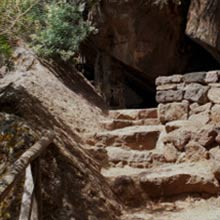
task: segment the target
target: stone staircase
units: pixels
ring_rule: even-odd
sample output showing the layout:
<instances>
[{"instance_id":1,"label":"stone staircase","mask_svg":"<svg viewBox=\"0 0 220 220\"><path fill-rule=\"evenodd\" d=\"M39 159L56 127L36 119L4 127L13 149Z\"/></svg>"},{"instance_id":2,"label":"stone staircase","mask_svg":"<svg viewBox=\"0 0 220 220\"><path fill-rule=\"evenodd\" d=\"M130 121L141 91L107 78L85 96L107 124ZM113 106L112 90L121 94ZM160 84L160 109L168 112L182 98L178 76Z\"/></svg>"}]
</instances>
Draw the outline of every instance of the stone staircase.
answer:
<instances>
[{"instance_id":1,"label":"stone staircase","mask_svg":"<svg viewBox=\"0 0 220 220\"><path fill-rule=\"evenodd\" d=\"M163 218L154 216L152 207L148 207L148 203L154 203L162 198L164 201L169 198L184 195L190 196L199 195L199 198L205 197L214 197L220 193L219 179L215 176L219 174L212 160L203 160L194 162L190 161L172 160L172 156L175 152L165 150L162 140L166 133L165 125L160 124L157 114L157 109L139 109L137 110L117 110L109 112L109 119L100 122L103 128L102 132L91 135L87 142L90 146L90 150L93 151L94 157L100 162L102 175L106 177L114 192L125 207L126 212L121 219L143 220L154 219L158 219L169 220L167 219L177 220L177 218L171 217ZM167 211L162 207L162 215ZM163 202L159 205L163 207ZM173 208L177 210L178 206ZM201 220L199 217L195 220ZM173 206L173 202L169 204Z\"/></svg>"}]
</instances>

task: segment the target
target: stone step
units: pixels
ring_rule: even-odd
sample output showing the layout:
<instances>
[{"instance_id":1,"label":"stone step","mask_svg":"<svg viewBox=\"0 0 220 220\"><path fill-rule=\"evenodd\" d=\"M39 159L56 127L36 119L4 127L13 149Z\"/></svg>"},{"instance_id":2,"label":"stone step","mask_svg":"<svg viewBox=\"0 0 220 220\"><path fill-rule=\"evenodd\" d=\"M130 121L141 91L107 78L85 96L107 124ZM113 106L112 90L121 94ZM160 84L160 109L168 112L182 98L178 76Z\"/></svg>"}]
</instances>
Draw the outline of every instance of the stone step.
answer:
<instances>
[{"instance_id":1,"label":"stone step","mask_svg":"<svg viewBox=\"0 0 220 220\"><path fill-rule=\"evenodd\" d=\"M167 165L163 165L163 167L158 167L147 171L139 175L139 182L141 186L148 195L152 197L165 196L175 195L183 193L201 193L216 194L220 191L218 180L215 178L213 168L206 160L202 162L192 163L173 164Z\"/></svg>"},{"instance_id":2,"label":"stone step","mask_svg":"<svg viewBox=\"0 0 220 220\"><path fill-rule=\"evenodd\" d=\"M133 201L135 201L135 204L140 204L149 197L152 198L164 197L177 195L185 193L204 193L212 195L217 195L220 191L220 186L218 181L214 175L215 171L212 163L208 161L204 161L200 162L194 163L170 164L166 164L155 168L145 169L140 169L128 167L122 168L115 168L103 169L102 172L103 175L108 178L116 195L127 205L133 205Z\"/></svg>"},{"instance_id":3,"label":"stone step","mask_svg":"<svg viewBox=\"0 0 220 220\"><path fill-rule=\"evenodd\" d=\"M109 112L109 116L114 119L132 120L148 119L151 118L157 118L157 108L152 108L148 109L130 109L114 110L110 110Z\"/></svg>"},{"instance_id":4,"label":"stone step","mask_svg":"<svg viewBox=\"0 0 220 220\"><path fill-rule=\"evenodd\" d=\"M149 202L145 207L141 207L137 209L132 209L130 208L125 211L119 220L190 220L220 220L220 214L219 210L220 204L220 197L214 197L207 199L199 198L185 197L187 198L182 198L178 200L172 201L163 201L157 202L159 201L153 202L154 201Z\"/></svg>"},{"instance_id":5,"label":"stone step","mask_svg":"<svg viewBox=\"0 0 220 220\"><path fill-rule=\"evenodd\" d=\"M155 148L158 139L161 131L162 131L163 127L164 126L158 125L156 126L136 126L128 127L111 131L107 131L95 134L95 135L86 142L89 144L101 145L106 146L126 146L132 148L130 149L147 150L151 150Z\"/></svg>"},{"instance_id":6,"label":"stone step","mask_svg":"<svg viewBox=\"0 0 220 220\"><path fill-rule=\"evenodd\" d=\"M160 123L158 119L156 118L151 118L147 119L133 120L113 119L105 120L100 122L101 126L105 129L108 130L112 130L119 129L131 126L144 125L159 125Z\"/></svg>"},{"instance_id":7,"label":"stone step","mask_svg":"<svg viewBox=\"0 0 220 220\"><path fill-rule=\"evenodd\" d=\"M161 164L165 162L165 159L162 153L154 150L150 151L144 151L125 149L117 147L108 147L106 148L108 161L111 166L123 167L127 165L131 167L138 168L149 168L156 165Z\"/></svg>"}]
</instances>

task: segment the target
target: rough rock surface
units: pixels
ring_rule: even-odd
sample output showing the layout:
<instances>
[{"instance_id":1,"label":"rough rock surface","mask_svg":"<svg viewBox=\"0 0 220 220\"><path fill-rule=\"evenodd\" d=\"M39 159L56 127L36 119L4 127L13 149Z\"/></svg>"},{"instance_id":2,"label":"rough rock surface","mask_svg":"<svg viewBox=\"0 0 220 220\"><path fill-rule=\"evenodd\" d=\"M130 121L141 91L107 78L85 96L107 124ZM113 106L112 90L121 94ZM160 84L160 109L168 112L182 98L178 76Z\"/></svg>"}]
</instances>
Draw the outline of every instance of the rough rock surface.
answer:
<instances>
[{"instance_id":1,"label":"rough rock surface","mask_svg":"<svg viewBox=\"0 0 220 220\"><path fill-rule=\"evenodd\" d=\"M157 118L157 109L155 108L151 108L153 109L143 109L123 110L115 110L109 111L109 116L113 118L114 119L131 120L136 120Z\"/></svg>"},{"instance_id":2,"label":"rough rock surface","mask_svg":"<svg viewBox=\"0 0 220 220\"><path fill-rule=\"evenodd\" d=\"M185 88L186 92L185 91L184 99L185 99L191 102L197 102L195 103L202 104L207 103L207 96L206 96L208 91L208 87L207 86L203 86L199 84L195 83L191 83L193 84L190 84ZM180 99L179 101L181 101Z\"/></svg>"},{"instance_id":3,"label":"rough rock surface","mask_svg":"<svg viewBox=\"0 0 220 220\"><path fill-rule=\"evenodd\" d=\"M149 119L135 120L127 120L115 119L111 119L100 122L103 128L109 130L111 130L123 128L131 126L140 125L159 125L159 120L156 118L147 118Z\"/></svg>"},{"instance_id":4,"label":"rough rock surface","mask_svg":"<svg viewBox=\"0 0 220 220\"><path fill-rule=\"evenodd\" d=\"M163 124L170 121L179 120L183 120L187 119L188 115L188 103L186 102L174 102L172 103L164 104L160 104L158 107L158 117L161 123L163 123Z\"/></svg>"},{"instance_id":5,"label":"rough rock surface","mask_svg":"<svg viewBox=\"0 0 220 220\"><path fill-rule=\"evenodd\" d=\"M139 180L142 187L149 195L155 197L165 195L172 195L187 192L204 192L212 194L215 194L219 192L219 183L215 178L211 170L209 163L206 162L202 163L190 163L174 165L169 165L158 168L153 169L139 175Z\"/></svg>"},{"instance_id":6,"label":"rough rock surface","mask_svg":"<svg viewBox=\"0 0 220 220\"><path fill-rule=\"evenodd\" d=\"M177 48L179 48L182 43L181 35L183 18L180 15L184 12L184 7L175 3L174 4L161 6L158 0L158 4L148 1L144 2L140 0L134 2L133 0L122 0L118 1L103 1L98 12L93 13L94 18L92 19L96 22L99 29L99 34L95 37L94 42L97 47L109 53L115 58L127 65L138 70L143 73L148 73L145 77L153 79L155 78L155 73L160 74L168 73L172 69L177 68L174 65L180 64L178 68L181 69L184 65L185 57L181 54L177 54ZM160 57L161 62L157 63L157 57ZM140 22L140 18L143 22Z\"/></svg>"},{"instance_id":7,"label":"rough rock surface","mask_svg":"<svg viewBox=\"0 0 220 220\"><path fill-rule=\"evenodd\" d=\"M43 208L43 213L44 219L70 219L72 218L85 220L90 219L98 219L115 220L120 213L120 207L117 203L113 194L109 186L105 180L100 174L97 164L80 145L83 143L83 132L94 130L98 130L97 118L103 118L102 109L96 106L102 106L100 97L96 95L94 90L82 76L73 71L71 73L67 71L67 76L61 69L57 68L51 69L44 66L37 60L29 50L20 47L16 52L17 63L16 72L10 73L0 80L0 111L13 112L21 117L26 121L40 133L46 130L53 130L56 135L56 139L53 145L42 158L42 174ZM31 66L26 66L29 62L32 58ZM94 102L97 104L95 107Z\"/></svg>"},{"instance_id":8,"label":"rough rock surface","mask_svg":"<svg viewBox=\"0 0 220 220\"><path fill-rule=\"evenodd\" d=\"M220 88L211 88L208 93L208 97L210 101L216 104L220 104Z\"/></svg>"},{"instance_id":9,"label":"rough rock surface","mask_svg":"<svg viewBox=\"0 0 220 220\"><path fill-rule=\"evenodd\" d=\"M187 34L198 43L200 44L210 52L213 56L214 57L219 60L220 55L219 52L219 30L218 28L220 24L220 17L219 12L220 2L217 0L191 0L191 2L189 10L187 26L186 31Z\"/></svg>"}]
</instances>

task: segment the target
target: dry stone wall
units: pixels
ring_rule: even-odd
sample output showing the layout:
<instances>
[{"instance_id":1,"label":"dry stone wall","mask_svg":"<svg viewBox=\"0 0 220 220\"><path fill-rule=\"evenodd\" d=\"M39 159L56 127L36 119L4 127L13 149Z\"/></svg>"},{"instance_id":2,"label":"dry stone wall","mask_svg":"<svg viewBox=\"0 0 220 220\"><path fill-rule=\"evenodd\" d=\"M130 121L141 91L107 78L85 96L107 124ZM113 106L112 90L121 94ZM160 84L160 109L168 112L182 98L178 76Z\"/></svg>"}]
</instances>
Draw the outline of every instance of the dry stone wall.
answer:
<instances>
[{"instance_id":1,"label":"dry stone wall","mask_svg":"<svg viewBox=\"0 0 220 220\"><path fill-rule=\"evenodd\" d=\"M156 99L159 104L158 109L158 116L160 123L164 125L165 129L165 132L162 139L162 145L168 162L169 160L182 162L187 161L195 162L196 161L213 159L215 161L219 164L220 158L220 69L219 71L199 72L182 75L176 75L165 77L160 77L156 79L157 92ZM174 157L174 159L172 155L178 155Z\"/></svg>"},{"instance_id":2,"label":"dry stone wall","mask_svg":"<svg viewBox=\"0 0 220 220\"><path fill-rule=\"evenodd\" d=\"M199 72L194 73L190 73L183 75L176 75L165 77L158 77L156 81L157 91L156 99L159 104L158 109L158 113L159 119L162 124L173 121L178 120L186 120L199 121L202 125L209 124L207 123L217 125L220 123L220 69L219 71Z\"/></svg>"}]
</instances>

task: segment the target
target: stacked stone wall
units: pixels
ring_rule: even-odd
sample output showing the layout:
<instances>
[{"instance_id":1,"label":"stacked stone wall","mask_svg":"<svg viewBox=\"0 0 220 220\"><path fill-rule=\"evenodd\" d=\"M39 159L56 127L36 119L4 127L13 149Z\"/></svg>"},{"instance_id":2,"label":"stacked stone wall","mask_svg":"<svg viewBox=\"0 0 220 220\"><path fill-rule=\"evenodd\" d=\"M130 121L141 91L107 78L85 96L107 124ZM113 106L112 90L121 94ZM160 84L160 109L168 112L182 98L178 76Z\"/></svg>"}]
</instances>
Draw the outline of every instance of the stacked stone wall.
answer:
<instances>
[{"instance_id":1,"label":"stacked stone wall","mask_svg":"<svg viewBox=\"0 0 220 220\"><path fill-rule=\"evenodd\" d=\"M199 72L194 73L190 73L183 75L176 75L165 77L158 77L156 80L157 92L156 99L159 104L158 109L158 113L159 119L162 124L166 124L168 122L178 120L186 120L188 119L201 122L201 124L216 124L220 123L220 69L219 71Z\"/></svg>"}]
</instances>

